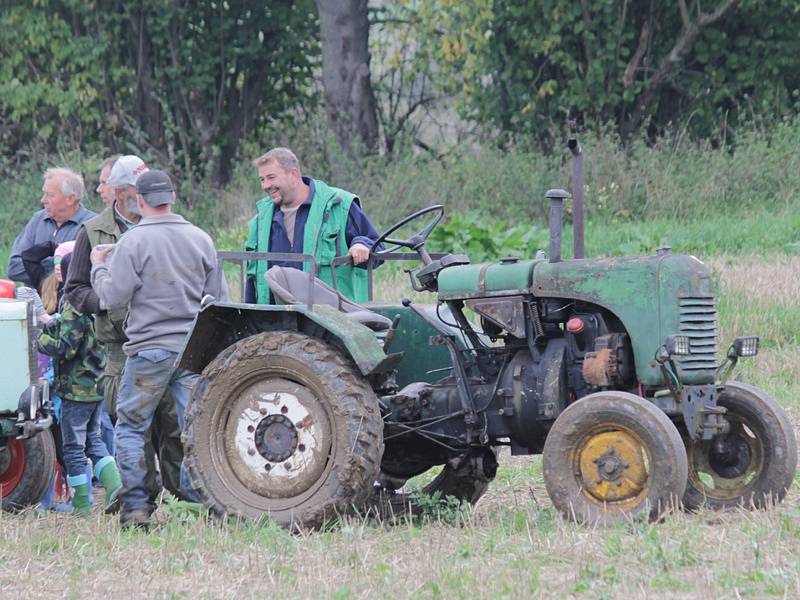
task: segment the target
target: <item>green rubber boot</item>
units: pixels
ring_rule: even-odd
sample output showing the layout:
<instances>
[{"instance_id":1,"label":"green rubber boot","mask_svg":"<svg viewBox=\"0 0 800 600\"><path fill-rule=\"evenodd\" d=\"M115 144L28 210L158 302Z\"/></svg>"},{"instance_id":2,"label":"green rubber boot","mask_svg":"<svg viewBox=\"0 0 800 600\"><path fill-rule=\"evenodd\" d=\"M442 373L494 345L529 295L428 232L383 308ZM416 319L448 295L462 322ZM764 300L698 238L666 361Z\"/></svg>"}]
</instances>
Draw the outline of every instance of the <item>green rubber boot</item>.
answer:
<instances>
[{"instance_id":1,"label":"green rubber boot","mask_svg":"<svg viewBox=\"0 0 800 600\"><path fill-rule=\"evenodd\" d=\"M120 505L120 499L119 495L122 487L121 477L117 466L113 457L107 456L99 461L95 469L95 473L97 478L105 489L106 493L105 505L104 510L106 514L110 514L118 512Z\"/></svg>"},{"instance_id":2,"label":"green rubber boot","mask_svg":"<svg viewBox=\"0 0 800 600\"><path fill-rule=\"evenodd\" d=\"M70 476L66 478L71 491L71 501L74 515L86 516L91 513L91 508L89 494L89 482L86 474L82 474L77 476Z\"/></svg>"}]
</instances>

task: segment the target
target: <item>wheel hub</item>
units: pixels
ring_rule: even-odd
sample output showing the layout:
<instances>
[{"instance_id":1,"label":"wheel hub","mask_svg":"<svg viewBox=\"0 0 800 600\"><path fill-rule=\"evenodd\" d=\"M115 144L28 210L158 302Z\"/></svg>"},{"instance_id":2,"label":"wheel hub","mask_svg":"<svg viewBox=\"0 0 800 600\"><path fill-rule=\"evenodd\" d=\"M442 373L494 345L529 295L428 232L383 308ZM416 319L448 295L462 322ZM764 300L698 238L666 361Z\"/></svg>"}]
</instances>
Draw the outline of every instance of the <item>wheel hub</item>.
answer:
<instances>
[{"instance_id":1,"label":"wheel hub","mask_svg":"<svg viewBox=\"0 0 800 600\"><path fill-rule=\"evenodd\" d=\"M762 441L748 432L740 418L735 415L728 415L731 425L730 433L710 441L702 441L690 444L688 452L692 459L689 480L692 486L703 494L718 500L735 500L743 495L764 467L764 449Z\"/></svg>"},{"instance_id":2,"label":"wheel hub","mask_svg":"<svg viewBox=\"0 0 800 600\"><path fill-rule=\"evenodd\" d=\"M597 465L599 477L604 480L609 481L614 481L618 480L624 469L623 463L620 460L614 453L613 449L594 461Z\"/></svg>"},{"instance_id":3,"label":"wheel hub","mask_svg":"<svg viewBox=\"0 0 800 600\"><path fill-rule=\"evenodd\" d=\"M261 420L255 432L255 445L260 455L270 462L281 462L289 458L296 451L298 438L296 426L283 414L273 414Z\"/></svg>"},{"instance_id":4,"label":"wheel hub","mask_svg":"<svg viewBox=\"0 0 800 600\"><path fill-rule=\"evenodd\" d=\"M622 430L601 432L587 437L579 449L578 460L578 473L583 489L593 500L605 503L634 502L647 490L648 468L641 442L632 433Z\"/></svg>"},{"instance_id":5,"label":"wheel hub","mask_svg":"<svg viewBox=\"0 0 800 600\"><path fill-rule=\"evenodd\" d=\"M714 471L723 477L728 478L733 478L741 476L747 471L752 459L752 455L749 444L741 436L734 434L728 434L721 439L719 444L713 443L709 452L709 464Z\"/></svg>"},{"instance_id":6,"label":"wheel hub","mask_svg":"<svg viewBox=\"0 0 800 600\"><path fill-rule=\"evenodd\" d=\"M279 378L273 378L259 381L248 387L232 402L224 436L225 456L239 481L253 493L272 499L295 498L310 491L319 482L328 463L332 444L331 425L323 404L309 389L299 383Z\"/></svg>"}]
</instances>

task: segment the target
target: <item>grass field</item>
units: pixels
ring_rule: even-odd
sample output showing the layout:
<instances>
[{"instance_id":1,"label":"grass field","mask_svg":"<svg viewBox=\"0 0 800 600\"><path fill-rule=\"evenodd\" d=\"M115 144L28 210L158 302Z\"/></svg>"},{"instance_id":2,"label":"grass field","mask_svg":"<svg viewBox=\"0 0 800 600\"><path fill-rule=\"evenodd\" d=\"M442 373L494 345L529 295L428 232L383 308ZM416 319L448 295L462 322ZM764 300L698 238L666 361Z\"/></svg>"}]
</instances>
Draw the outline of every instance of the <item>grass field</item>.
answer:
<instances>
[{"instance_id":1,"label":"grass field","mask_svg":"<svg viewBox=\"0 0 800 600\"><path fill-rule=\"evenodd\" d=\"M432 509L426 523L405 521L395 525L353 518L321 533L292 535L270 524L223 525L166 502L156 514L161 525L153 532L121 531L114 519L97 514L85 520L57 514L0 514L0 585L7 596L72 598L129 594L163 598L208 597L323 598L520 598L543 597L615 598L693 598L800 597L800 487L794 486L783 503L767 511L718 513L672 514L659 524L631 524L605 529L580 527L559 518L546 497L539 458L503 456L495 483L472 511L444 507L438 517ZM783 404L794 423L800 422L800 299L800 256L721 256L709 261L720 291L721 347L735 335L759 333L764 343L761 355L741 365L737 377L763 387Z\"/></svg>"}]
</instances>

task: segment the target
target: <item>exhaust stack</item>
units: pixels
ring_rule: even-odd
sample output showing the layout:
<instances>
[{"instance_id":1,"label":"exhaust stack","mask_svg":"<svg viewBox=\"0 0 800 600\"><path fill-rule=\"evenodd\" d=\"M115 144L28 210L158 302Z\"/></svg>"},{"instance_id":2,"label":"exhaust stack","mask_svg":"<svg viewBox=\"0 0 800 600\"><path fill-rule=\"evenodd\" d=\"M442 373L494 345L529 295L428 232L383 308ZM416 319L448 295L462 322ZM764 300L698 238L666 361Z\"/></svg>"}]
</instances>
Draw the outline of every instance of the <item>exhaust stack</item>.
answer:
<instances>
[{"instance_id":1,"label":"exhaust stack","mask_svg":"<svg viewBox=\"0 0 800 600\"><path fill-rule=\"evenodd\" d=\"M549 226L550 240L550 251L549 262L553 263L561 261L561 246L563 211L563 203L564 199L569 197L569 193L562 189L551 189L546 192L546 198L550 200Z\"/></svg>"},{"instance_id":2,"label":"exhaust stack","mask_svg":"<svg viewBox=\"0 0 800 600\"><path fill-rule=\"evenodd\" d=\"M569 149L573 156L572 184L573 202L573 258L580 259L584 257L584 159L579 141L575 138L570 138L567 143Z\"/></svg>"}]
</instances>

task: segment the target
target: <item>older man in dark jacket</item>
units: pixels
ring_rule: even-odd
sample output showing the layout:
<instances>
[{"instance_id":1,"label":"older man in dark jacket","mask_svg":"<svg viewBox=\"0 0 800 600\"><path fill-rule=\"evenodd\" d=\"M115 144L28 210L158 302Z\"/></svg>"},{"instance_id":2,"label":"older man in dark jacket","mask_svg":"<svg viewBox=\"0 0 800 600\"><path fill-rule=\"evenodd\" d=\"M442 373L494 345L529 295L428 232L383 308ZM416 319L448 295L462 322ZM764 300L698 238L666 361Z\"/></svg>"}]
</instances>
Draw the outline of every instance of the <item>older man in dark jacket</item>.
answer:
<instances>
[{"instance_id":1,"label":"older man in dark jacket","mask_svg":"<svg viewBox=\"0 0 800 600\"><path fill-rule=\"evenodd\" d=\"M8 266L8 275L10 279L21 282L34 288L38 288L40 281L53 270L53 251L58 244L75 239L82 223L96 215L80 203L85 194L83 178L72 169L60 167L45 170L41 201L43 209L35 213L15 240L11 250Z\"/></svg>"}]
</instances>

